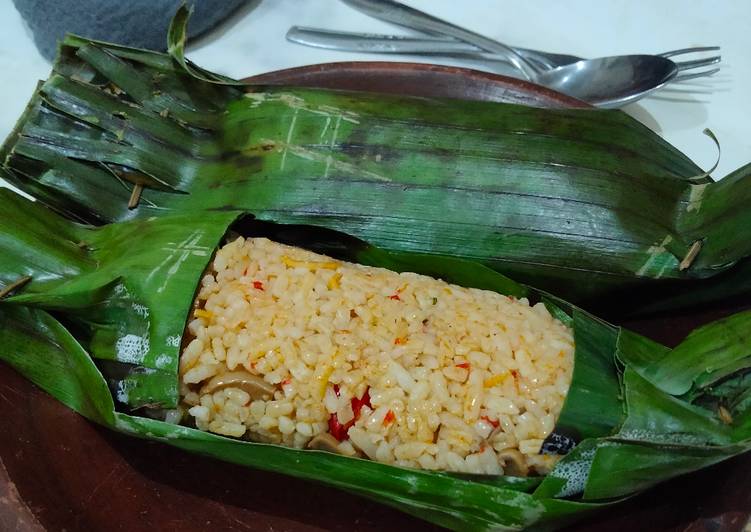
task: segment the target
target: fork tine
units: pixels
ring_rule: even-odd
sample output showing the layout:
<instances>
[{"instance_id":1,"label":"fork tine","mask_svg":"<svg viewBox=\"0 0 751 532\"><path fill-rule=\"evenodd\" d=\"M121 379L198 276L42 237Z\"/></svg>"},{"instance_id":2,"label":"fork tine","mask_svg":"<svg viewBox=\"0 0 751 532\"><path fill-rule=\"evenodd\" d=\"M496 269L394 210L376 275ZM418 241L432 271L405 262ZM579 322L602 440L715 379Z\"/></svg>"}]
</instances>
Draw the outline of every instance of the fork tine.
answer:
<instances>
[{"instance_id":1,"label":"fork tine","mask_svg":"<svg viewBox=\"0 0 751 532\"><path fill-rule=\"evenodd\" d=\"M692 53L712 51L716 51L720 50L720 46L708 46L704 47L695 47L679 49L666 52L657 55L664 57L671 57L677 55L687 54Z\"/></svg>"},{"instance_id":2,"label":"fork tine","mask_svg":"<svg viewBox=\"0 0 751 532\"><path fill-rule=\"evenodd\" d=\"M707 66L721 62L721 56L714 56L709 58L689 61L677 62L676 61L676 65L679 71L695 68Z\"/></svg>"},{"instance_id":3,"label":"fork tine","mask_svg":"<svg viewBox=\"0 0 751 532\"><path fill-rule=\"evenodd\" d=\"M712 69L695 73L683 74L676 76L672 81L676 82L685 81L702 77L709 76L713 75L720 71L720 68Z\"/></svg>"}]
</instances>

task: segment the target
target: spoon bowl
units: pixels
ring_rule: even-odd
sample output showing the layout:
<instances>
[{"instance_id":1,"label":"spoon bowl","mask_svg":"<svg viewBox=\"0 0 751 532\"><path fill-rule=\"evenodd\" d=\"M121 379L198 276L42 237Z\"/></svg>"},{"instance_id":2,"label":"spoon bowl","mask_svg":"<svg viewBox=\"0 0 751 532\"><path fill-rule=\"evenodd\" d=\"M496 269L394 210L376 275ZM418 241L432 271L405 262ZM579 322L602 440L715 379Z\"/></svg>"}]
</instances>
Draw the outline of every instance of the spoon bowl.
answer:
<instances>
[{"instance_id":1,"label":"spoon bowl","mask_svg":"<svg viewBox=\"0 0 751 532\"><path fill-rule=\"evenodd\" d=\"M624 55L582 60L540 73L535 77L534 82L590 103L602 108L614 108L622 106L642 98L647 94L659 89L672 80L678 75L678 68L675 62L663 57L651 55Z\"/></svg>"}]
</instances>

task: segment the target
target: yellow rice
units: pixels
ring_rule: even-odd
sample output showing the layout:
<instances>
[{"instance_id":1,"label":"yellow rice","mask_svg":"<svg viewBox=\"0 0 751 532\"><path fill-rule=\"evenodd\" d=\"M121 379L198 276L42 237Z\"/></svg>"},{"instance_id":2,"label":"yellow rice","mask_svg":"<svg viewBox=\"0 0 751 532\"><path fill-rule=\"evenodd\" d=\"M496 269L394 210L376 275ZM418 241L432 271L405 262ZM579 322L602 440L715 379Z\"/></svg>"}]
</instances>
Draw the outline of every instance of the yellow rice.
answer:
<instances>
[{"instance_id":1,"label":"yellow rice","mask_svg":"<svg viewBox=\"0 0 751 532\"><path fill-rule=\"evenodd\" d=\"M201 280L196 309L187 327L192 339L181 355L180 375L183 404L198 429L304 449L313 437L328 432L333 413L339 425L351 424L336 451L349 455L360 454L381 462L417 468L493 474L547 473L557 458L538 454L543 440L552 431L570 383L574 348L572 331L550 315L546 308L489 291L459 287L421 275L351 264L261 238L239 238L218 250L209 273ZM256 375L272 386L273 398L254 400L242 387L226 387L213 391L206 390L226 373ZM367 390L370 400L355 419L352 398L361 399Z\"/></svg>"}]
</instances>

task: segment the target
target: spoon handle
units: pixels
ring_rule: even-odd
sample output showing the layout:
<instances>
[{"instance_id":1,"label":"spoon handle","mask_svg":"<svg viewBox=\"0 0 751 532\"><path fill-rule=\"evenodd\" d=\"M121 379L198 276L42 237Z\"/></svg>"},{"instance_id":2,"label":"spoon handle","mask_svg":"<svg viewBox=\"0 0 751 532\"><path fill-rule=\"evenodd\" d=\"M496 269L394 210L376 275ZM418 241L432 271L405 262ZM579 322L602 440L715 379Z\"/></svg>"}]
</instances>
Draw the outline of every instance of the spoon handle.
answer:
<instances>
[{"instance_id":1,"label":"spoon handle","mask_svg":"<svg viewBox=\"0 0 751 532\"><path fill-rule=\"evenodd\" d=\"M511 48L501 43L450 23L400 3L393 0L341 0L346 4L372 17L423 32L431 34L443 34L477 46L483 50L503 56L529 80L533 80L540 71L537 67Z\"/></svg>"}]
</instances>

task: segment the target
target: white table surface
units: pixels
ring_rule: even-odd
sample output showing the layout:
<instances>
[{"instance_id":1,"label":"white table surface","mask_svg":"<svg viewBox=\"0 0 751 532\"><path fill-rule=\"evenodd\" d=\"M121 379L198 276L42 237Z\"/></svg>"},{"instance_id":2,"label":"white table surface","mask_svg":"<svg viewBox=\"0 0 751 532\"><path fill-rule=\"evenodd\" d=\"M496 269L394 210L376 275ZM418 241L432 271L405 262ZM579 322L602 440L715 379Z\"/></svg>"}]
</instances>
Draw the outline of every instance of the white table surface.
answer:
<instances>
[{"instance_id":1,"label":"white table surface","mask_svg":"<svg viewBox=\"0 0 751 532\"><path fill-rule=\"evenodd\" d=\"M565 2L550 0L406 0L408 4L489 36L514 45L586 56L637 53L655 53L688 46L717 45L722 47L722 71L712 78L675 84L625 110L659 133L705 169L716 161L717 149L701 131L708 127L717 135L722 149L720 165L713 175L716 179L751 161L751 33L751 0L693 0L689 2L682 0L569 0ZM389 60L387 56L336 52L313 49L286 42L284 35L292 24L353 31L405 33L399 29L368 17L335 0L256 0L241 10L220 28L191 44L188 55L201 66L230 76L239 77L285 68L321 62L359 60ZM37 82L48 75L51 65L39 55L28 32L10 0L0 0L0 135L4 139L25 105ZM451 64L451 61L402 56L393 59Z\"/></svg>"}]
</instances>

